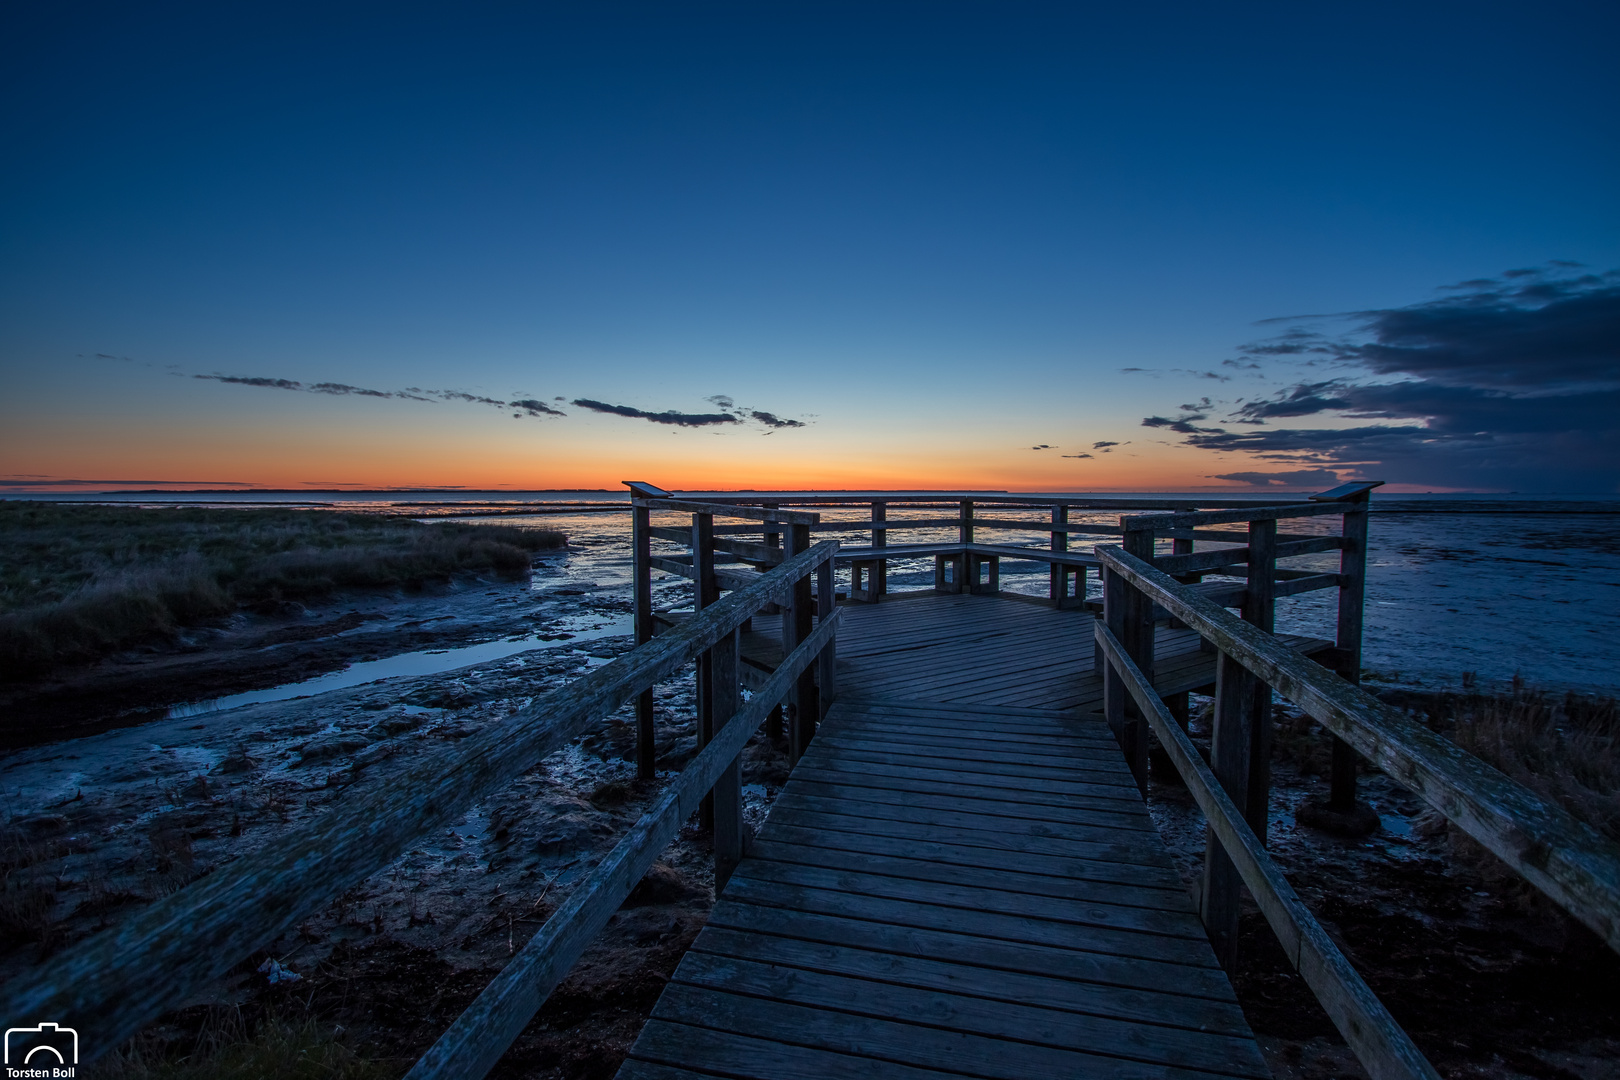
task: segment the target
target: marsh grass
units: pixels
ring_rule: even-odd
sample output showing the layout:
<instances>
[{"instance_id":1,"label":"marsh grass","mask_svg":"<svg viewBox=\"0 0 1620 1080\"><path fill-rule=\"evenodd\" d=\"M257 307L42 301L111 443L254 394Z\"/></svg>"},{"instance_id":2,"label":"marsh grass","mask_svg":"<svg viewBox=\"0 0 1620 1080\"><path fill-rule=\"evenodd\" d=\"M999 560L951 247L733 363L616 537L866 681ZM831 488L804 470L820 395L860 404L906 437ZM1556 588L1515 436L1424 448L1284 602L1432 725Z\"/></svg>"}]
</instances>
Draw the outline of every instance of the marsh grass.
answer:
<instances>
[{"instance_id":1,"label":"marsh grass","mask_svg":"<svg viewBox=\"0 0 1620 1080\"><path fill-rule=\"evenodd\" d=\"M1562 806L1570 814L1620 842L1620 700L1606 695L1556 694L1515 685L1513 690L1495 693L1469 689L1458 692L1385 694L1387 700L1410 711L1434 729L1525 786Z\"/></svg>"},{"instance_id":2,"label":"marsh grass","mask_svg":"<svg viewBox=\"0 0 1620 1080\"><path fill-rule=\"evenodd\" d=\"M139 1041L120 1051L115 1051L84 1071L93 1080L342 1080L379 1080L396 1075L394 1067L366 1058L349 1045L340 1028L311 1019L296 1020L273 1016L264 1018L249 1032L244 1021L233 1010L204 1026L190 1052L178 1054Z\"/></svg>"},{"instance_id":3,"label":"marsh grass","mask_svg":"<svg viewBox=\"0 0 1620 1080\"><path fill-rule=\"evenodd\" d=\"M528 572L534 552L563 546L564 536L552 531L450 523L424 524L400 518L310 510L116 507L0 500L0 679L33 678L59 665L89 661L115 650L173 637L184 628L214 621L241 607L266 606L323 596L342 588L417 588L467 570L518 579Z\"/></svg>"}]
</instances>

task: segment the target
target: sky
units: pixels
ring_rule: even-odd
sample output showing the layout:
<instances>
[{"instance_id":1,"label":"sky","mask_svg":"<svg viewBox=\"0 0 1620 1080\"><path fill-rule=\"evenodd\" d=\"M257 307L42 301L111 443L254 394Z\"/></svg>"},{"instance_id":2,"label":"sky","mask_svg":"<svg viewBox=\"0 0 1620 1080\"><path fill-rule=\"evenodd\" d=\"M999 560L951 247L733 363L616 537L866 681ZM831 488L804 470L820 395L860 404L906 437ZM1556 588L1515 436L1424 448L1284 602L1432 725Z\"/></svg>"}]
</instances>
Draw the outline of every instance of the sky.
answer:
<instances>
[{"instance_id":1,"label":"sky","mask_svg":"<svg viewBox=\"0 0 1620 1080\"><path fill-rule=\"evenodd\" d=\"M98 490L121 486L610 488L631 477L673 488L956 488L1061 491L1316 490L1359 477L1410 491L1620 492L1620 8L1611 3L1403 4L769 3L99 6L70 3L8 7L0 48L0 490Z\"/></svg>"}]
</instances>

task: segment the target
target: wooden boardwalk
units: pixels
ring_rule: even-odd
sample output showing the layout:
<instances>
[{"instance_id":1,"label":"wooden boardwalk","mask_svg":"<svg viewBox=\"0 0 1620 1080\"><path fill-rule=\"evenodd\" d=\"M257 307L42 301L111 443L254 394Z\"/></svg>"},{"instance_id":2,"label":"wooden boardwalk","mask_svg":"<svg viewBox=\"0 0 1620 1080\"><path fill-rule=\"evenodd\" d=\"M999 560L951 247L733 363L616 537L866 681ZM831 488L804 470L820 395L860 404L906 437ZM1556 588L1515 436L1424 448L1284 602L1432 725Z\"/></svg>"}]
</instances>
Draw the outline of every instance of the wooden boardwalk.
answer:
<instances>
[{"instance_id":1,"label":"wooden boardwalk","mask_svg":"<svg viewBox=\"0 0 1620 1080\"><path fill-rule=\"evenodd\" d=\"M1091 616L1002 598L936 595L847 608L839 640L840 688L834 706L660 1000L618 1076L631 1080L716 1076L770 1080L848 1077L1268 1076L1267 1068L1114 740L1094 711L1101 692L1091 668ZM1165 631L1168 669L1189 680L1213 665L1182 632ZM756 619L762 650L772 628Z\"/></svg>"}]
</instances>

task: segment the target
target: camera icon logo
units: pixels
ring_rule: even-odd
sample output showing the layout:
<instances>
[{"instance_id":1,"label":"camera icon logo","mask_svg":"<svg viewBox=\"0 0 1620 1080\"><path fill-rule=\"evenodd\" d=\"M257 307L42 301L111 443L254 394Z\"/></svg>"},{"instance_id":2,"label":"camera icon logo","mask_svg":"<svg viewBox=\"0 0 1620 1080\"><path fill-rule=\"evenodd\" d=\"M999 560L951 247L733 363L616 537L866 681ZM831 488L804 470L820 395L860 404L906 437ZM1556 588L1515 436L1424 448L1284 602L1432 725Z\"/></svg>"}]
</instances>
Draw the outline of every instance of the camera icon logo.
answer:
<instances>
[{"instance_id":1,"label":"camera icon logo","mask_svg":"<svg viewBox=\"0 0 1620 1080\"><path fill-rule=\"evenodd\" d=\"M52 1023L41 1023L31 1028L15 1027L7 1029L5 1037L5 1064L41 1066L76 1065L78 1054L77 1030Z\"/></svg>"}]
</instances>

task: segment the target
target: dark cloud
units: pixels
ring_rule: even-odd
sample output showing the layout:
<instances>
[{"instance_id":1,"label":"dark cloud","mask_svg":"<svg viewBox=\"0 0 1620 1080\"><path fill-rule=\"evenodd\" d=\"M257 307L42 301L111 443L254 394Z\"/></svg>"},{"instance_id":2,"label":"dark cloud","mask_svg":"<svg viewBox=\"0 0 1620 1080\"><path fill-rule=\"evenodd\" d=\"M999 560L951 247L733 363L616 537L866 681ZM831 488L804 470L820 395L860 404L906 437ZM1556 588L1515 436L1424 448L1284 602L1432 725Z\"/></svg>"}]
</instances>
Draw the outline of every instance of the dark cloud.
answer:
<instances>
[{"instance_id":1,"label":"dark cloud","mask_svg":"<svg viewBox=\"0 0 1620 1080\"><path fill-rule=\"evenodd\" d=\"M1093 458L1093 455L1089 453L1076 453L1078 454L1062 455L1060 457L1071 459L1089 459Z\"/></svg>"},{"instance_id":2,"label":"dark cloud","mask_svg":"<svg viewBox=\"0 0 1620 1080\"><path fill-rule=\"evenodd\" d=\"M446 400L456 400L502 408L509 407L507 402L499 399L457 391L431 391L413 387L407 388L409 392L422 395L433 395Z\"/></svg>"},{"instance_id":3,"label":"dark cloud","mask_svg":"<svg viewBox=\"0 0 1620 1080\"><path fill-rule=\"evenodd\" d=\"M800 428L807 426L801 421L782 418L769 412L757 410L751 410L747 413L752 419L773 429L794 428Z\"/></svg>"},{"instance_id":4,"label":"dark cloud","mask_svg":"<svg viewBox=\"0 0 1620 1080\"><path fill-rule=\"evenodd\" d=\"M313 384L307 388L311 392L338 395L347 395L352 394L380 398L392 398L400 395L395 393L373 390L339 383L324 382Z\"/></svg>"},{"instance_id":5,"label":"dark cloud","mask_svg":"<svg viewBox=\"0 0 1620 1080\"><path fill-rule=\"evenodd\" d=\"M670 410L654 412L621 405L615 405L590 399L574 399L572 405L590 410L630 418L644 419L654 423L687 427L697 427L739 423L738 418L728 413L691 414Z\"/></svg>"},{"instance_id":6,"label":"dark cloud","mask_svg":"<svg viewBox=\"0 0 1620 1080\"><path fill-rule=\"evenodd\" d=\"M1030 448L1037 451L1056 448L1057 447L1047 444L1039 444Z\"/></svg>"},{"instance_id":7,"label":"dark cloud","mask_svg":"<svg viewBox=\"0 0 1620 1080\"><path fill-rule=\"evenodd\" d=\"M693 414L673 410L651 411L589 399L574 399L573 405L594 411L678 427L703 427L745 423L751 421L767 428L765 434L784 429L802 428L808 425L803 421L786 418L770 412L736 405L733 399L725 395L716 395L705 399L729 411Z\"/></svg>"},{"instance_id":8,"label":"dark cloud","mask_svg":"<svg viewBox=\"0 0 1620 1080\"><path fill-rule=\"evenodd\" d=\"M1121 445L1118 441L1098 441L1093 444L1093 450L1102 450L1116 446Z\"/></svg>"},{"instance_id":9,"label":"dark cloud","mask_svg":"<svg viewBox=\"0 0 1620 1080\"><path fill-rule=\"evenodd\" d=\"M1236 472L1216 475L1210 478L1234 481L1260 487L1271 486L1321 487L1336 486L1341 480L1335 471L1324 469L1307 469L1282 472Z\"/></svg>"},{"instance_id":10,"label":"dark cloud","mask_svg":"<svg viewBox=\"0 0 1620 1080\"><path fill-rule=\"evenodd\" d=\"M1221 433L1222 429L1195 426L1195 422L1207 419L1207 414L1196 412L1189 412L1179 417L1173 418L1158 416L1147 417L1142 420L1142 426L1160 428L1187 435Z\"/></svg>"},{"instance_id":11,"label":"dark cloud","mask_svg":"<svg viewBox=\"0 0 1620 1080\"><path fill-rule=\"evenodd\" d=\"M1272 321L1293 323L1278 336L1240 347L1241 365L1267 364L1319 369L1320 376L1299 380L1267 399L1231 402L1229 421L1252 429L1239 432L1193 426L1203 416L1147 417L1144 424L1177 432L1196 448L1254 454L1263 460L1316 467L1352 467L1394 482L1525 490L1604 491L1620 488L1620 272L1580 273L1574 264L1556 263L1463 282L1445 289L1442 298L1405 307ZM1323 417L1310 428L1275 428L1275 420Z\"/></svg>"},{"instance_id":12,"label":"dark cloud","mask_svg":"<svg viewBox=\"0 0 1620 1080\"><path fill-rule=\"evenodd\" d=\"M510 407L522 409L527 415L535 417L544 416L565 416L566 414L535 399L522 399L505 403Z\"/></svg>"},{"instance_id":13,"label":"dark cloud","mask_svg":"<svg viewBox=\"0 0 1620 1080\"><path fill-rule=\"evenodd\" d=\"M518 419L526 416L535 418L567 416L563 412L533 398L509 401L457 390L440 390L411 387L395 391L383 391L330 381L308 384L284 378L230 376L216 373L191 377L231 384L340 396L361 396L382 399L401 399L421 402L456 401L493 407L503 410L520 409L512 415Z\"/></svg>"},{"instance_id":14,"label":"dark cloud","mask_svg":"<svg viewBox=\"0 0 1620 1080\"><path fill-rule=\"evenodd\" d=\"M274 388L293 391L300 391L304 389L303 384L296 381L280 378L258 377L243 377L197 374L192 378L218 381L224 383L259 387Z\"/></svg>"}]
</instances>

